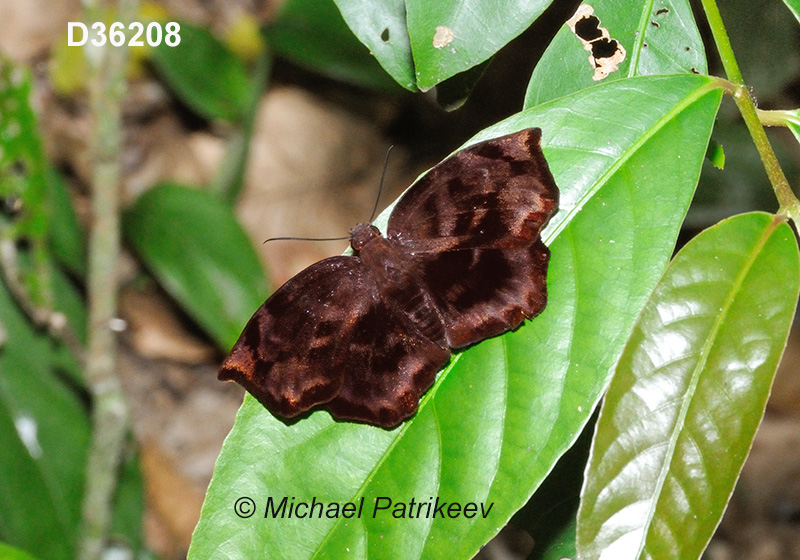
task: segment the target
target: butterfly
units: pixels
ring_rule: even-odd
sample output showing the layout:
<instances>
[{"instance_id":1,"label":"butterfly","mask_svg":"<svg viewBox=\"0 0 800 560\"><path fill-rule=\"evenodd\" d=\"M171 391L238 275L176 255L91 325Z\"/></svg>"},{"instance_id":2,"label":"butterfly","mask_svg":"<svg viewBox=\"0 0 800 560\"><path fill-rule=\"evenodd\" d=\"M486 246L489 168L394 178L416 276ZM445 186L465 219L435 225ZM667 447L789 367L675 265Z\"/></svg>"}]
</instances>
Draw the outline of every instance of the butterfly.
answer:
<instances>
[{"instance_id":1,"label":"butterfly","mask_svg":"<svg viewBox=\"0 0 800 560\"><path fill-rule=\"evenodd\" d=\"M373 224L357 224L351 231L352 256L334 256L315 263L288 280L255 312L219 370L219 379L239 382L274 415L288 420L312 409L326 409L334 418L393 428L416 412L420 399L456 350L514 329L541 312L546 304L546 275L550 254L539 234L558 207L559 192L540 147L541 129L531 128L469 146L436 165L400 198L390 215L385 238Z\"/></svg>"}]
</instances>

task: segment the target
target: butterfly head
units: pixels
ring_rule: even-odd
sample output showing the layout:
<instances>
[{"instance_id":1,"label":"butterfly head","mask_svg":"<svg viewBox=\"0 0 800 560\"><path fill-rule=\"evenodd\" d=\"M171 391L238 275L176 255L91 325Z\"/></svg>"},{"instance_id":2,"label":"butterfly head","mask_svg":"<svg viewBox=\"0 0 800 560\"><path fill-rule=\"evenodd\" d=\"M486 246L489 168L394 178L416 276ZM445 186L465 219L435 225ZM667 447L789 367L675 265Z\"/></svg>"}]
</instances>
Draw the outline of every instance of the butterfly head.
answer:
<instances>
[{"instance_id":1,"label":"butterfly head","mask_svg":"<svg viewBox=\"0 0 800 560\"><path fill-rule=\"evenodd\" d=\"M363 247L373 239L381 236L381 234L377 227L370 224L360 223L350 230L351 241L350 242L351 246L355 252L362 251Z\"/></svg>"}]
</instances>

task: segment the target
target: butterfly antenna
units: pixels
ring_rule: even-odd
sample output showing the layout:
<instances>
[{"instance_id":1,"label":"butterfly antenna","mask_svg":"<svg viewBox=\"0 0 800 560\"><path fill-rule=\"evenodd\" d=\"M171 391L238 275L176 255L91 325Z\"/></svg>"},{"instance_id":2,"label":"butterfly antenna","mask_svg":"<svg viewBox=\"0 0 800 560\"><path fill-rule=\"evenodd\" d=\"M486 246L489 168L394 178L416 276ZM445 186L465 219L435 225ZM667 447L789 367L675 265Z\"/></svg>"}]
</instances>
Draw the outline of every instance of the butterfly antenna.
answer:
<instances>
[{"instance_id":1,"label":"butterfly antenna","mask_svg":"<svg viewBox=\"0 0 800 560\"><path fill-rule=\"evenodd\" d=\"M390 155L394 145L391 145L387 150L382 171L381 178L379 185L378 193L375 202L374 207L369 220L371 224L376 215L381 195L383 188Z\"/></svg>"},{"instance_id":2,"label":"butterfly antenna","mask_svg":"<svg viewBox=\"0 0 800 560\"><path fill-rule=\"evenodd\" d=\"M388 167L389 157L394 146L393 144L387 150L382 171L378 192L372 212L369 221L370 224L376 215L381 195L383 189L386 172ZM349 240L351 236L342 236L344 237L320 238L294 237L275 237L269 238L262 242L262 244L274 241L334 241Z\"/></svg>"},{"instance_id":3,"label":"butterfly antenna","mask_svg":"<svg viewBox=\"0 0 800 560\"><path fill-rule=\"evenodd\" d=\"M266 239L262 244L273 241L335 241L348 240L351 238L348 236L342 236L344 237L320 238L294 237L275 237Z\"/></svg>"}]
</instances>

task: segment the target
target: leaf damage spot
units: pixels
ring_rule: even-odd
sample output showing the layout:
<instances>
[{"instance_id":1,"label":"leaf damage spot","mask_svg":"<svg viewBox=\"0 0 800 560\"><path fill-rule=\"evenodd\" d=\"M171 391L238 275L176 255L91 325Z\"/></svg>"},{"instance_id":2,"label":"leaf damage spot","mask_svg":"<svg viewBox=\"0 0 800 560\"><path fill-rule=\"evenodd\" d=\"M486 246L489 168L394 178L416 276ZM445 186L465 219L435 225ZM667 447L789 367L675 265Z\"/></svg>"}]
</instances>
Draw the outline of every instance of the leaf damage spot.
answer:
<instances>
[{"instance_id":1,"label":"leaf damage spot","mask_svg":"<svg viewBox=\"0 0 800 560\"><path fill-rule=\"evenodd\" d=\"M590 51L589 62L594 70L593 80L598 81L607 77L610 73L618 70L621 63L625 60L626 52L618 40L611 38L610 34L606 28L600 26L600 20L594 13L594 9L591 5L582 4L566 24L581 42L585 50Z\"/></svg>"},{"instance_id":2,"label":"leaf damage spot","mask_svg":"<svg viewBox=\"0 0 800 560\"><path fill-rule=\"evenodd\" d=\"M435 32L432 43L434 48L438 49L442 49L453 41L455 37L454 33L452 29L446 26L438 26L435 28Z\"/></svg>"}]
</instances>

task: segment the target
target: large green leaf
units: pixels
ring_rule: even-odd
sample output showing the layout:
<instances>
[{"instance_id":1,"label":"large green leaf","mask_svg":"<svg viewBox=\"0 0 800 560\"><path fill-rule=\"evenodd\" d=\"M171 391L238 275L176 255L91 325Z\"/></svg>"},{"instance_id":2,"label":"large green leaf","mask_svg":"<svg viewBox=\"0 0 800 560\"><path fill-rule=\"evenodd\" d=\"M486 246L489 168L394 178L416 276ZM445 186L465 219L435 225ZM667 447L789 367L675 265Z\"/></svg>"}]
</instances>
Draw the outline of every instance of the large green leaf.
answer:
<instances>
[{"instance_id":1,"label":"large green leaf","mask_svg":"<svg viewBox=\"0 0 800 560\"><path fill-rule=\"evenodd\" d=\"M755 213L733 217L699 234L675 257L638 321L604 401L589 465L578 522L579 559L699 558L721 518L762 417L774 375L789 333L800 286L800 265L794 233L788 225L769 214Z\"/></svg>"},{"instance_id":2,"label":"large green leaf","mask_svg":"<svg viewBox=\"0 0 800 560\"><path fill-rule=\"evenodd\" d=\"M485 341L456 355L421 402L418 414L393 431L333 420L324 411L287 426L248 396L222 449L190 551L189 558L294 558L327 557L470 558L525 503L559 457L574 442L603 391L636 318L669 259L679 227L693 193L721 95L708 77L690 76L639 78L606 84L524 112L483 133L478 140L535 125L543 129L543 149L561 191L561 208L544 235L552 250L549 280L549 303L543 314L517 331ZM383 496L398 501L439 499L446 502L475 502L493 506L487 517L395 519L385 513L372 517L376 498ZM302 501L355 502L365 499L364 513L361 519L263 519L267 498ZM240 519L233 506L243 496L255 500L255 518Z\"/></svg>"},{"instance_id":3,"label":"large green leaf","mask_svg":"<svg viewBox=\"0 0 800 560\"><path fill-rule=\"evenodd\" d=\"M627 77L645 75L689 73L707 73L704 46L692 14L688 0L666 0L658 2L632 2L628 0L598 0L591 2L596 17L600 18L600 26L607 28L611 37L620 41L626 51L626 57L619 70L608 75L603 81L612 81ZM525 102L525 106L533 106L566 95L595 84L592 78L594 71L588 60L589 55L573 32L565 24L555 36L537 65L529 84Z\"/></svg>"},{"instance_id":4,"label":"large green leaf","mask_svg":"<svg viewBox=\"0 0 800 560\"><path fill-rule=\"evenodd\" d=\"M245 323L267 295L267 285L256 254L247 236L238 223L229 206L206 192L176 185L162 184L144 193L123 216L123 235L163 286L222 348L230 348L236 340Z\"/></svg>"},{"instance_id":5,"label":"large green leaf","mask_svg":"<svg viewBox=\"0 0 800 560\"><path fill-rule=\"evenodd\" d=\"M549 6L552 0L496 0L489 2L478 0L441 0L434 2L423 0L394 0L378 3L366 3L361 0L335 0L347 24L375 56L382 66L399 84L408 89L427 91L443 81L485 61L522 32Z\"/></svg>"}]
</instances>

